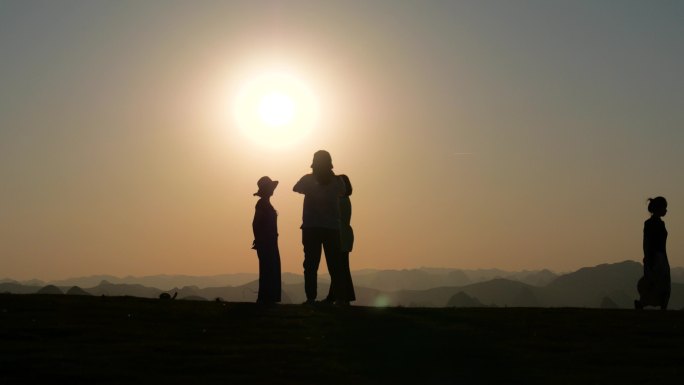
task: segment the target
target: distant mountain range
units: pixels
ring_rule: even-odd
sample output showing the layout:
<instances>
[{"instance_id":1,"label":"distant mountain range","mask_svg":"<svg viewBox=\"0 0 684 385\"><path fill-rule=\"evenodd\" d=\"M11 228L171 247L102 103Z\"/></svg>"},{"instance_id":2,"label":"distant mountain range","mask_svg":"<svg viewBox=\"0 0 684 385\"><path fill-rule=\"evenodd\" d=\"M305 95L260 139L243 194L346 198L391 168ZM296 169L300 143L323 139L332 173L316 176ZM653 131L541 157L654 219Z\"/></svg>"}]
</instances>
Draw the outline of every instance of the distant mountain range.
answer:
<instances>
[{"instance_id":1,"label":"distant mountain range","mask_svg":"<svg viewBox=\"0 0 684 385\"><path fill-rule=\"evenodd\" d=\"M445 307L477 307L481 306L514 307L582 307L631 308L637 295L636 283L642 274L642 264L632 261L583 268L571 273L558 275L548 270L512 272L494 269L482 270L439 269L425 268L406 270L360 270L353 273L358 305L369 306ZM31 293L108 296L130 296L155 298L164 292L178 293L178 299L193 300L219 300L235 302L251 302L256 300L258 288L257 274L245 273L203 277L164 275L119 278L110 276L90 276L50 282L33 281L19 282L7 279L0 280L0 293L27 294ZM282 276L283 284L283 303L299 303L305 301L303 276L285 272ZM670 308L684 308L684 268L673 268L672 273L673 282ZM319 279L319 298L326 297L329 281L323 273Z\"/></svg>"},{"instance_id":2,"label":"distant mountain range","mask_svg":"<svg viewBox=\"0 0 684 385\"><path fill-rule=\"evenodd\" d=\"M440 286L461 286L490 280L496 278L505 278L538 286L547 284L555 279L558 275L548 270L512 272L496 269L464 270L459 269L420 268L416 269L392 270L365 269L353 272L354 281L356 285L374 288L385 291L410 290L422 290ZM51 281L32 280L19 282L11 279L0 279L0 283L18 283L29 286L39 286L52 285L60 287L74 286L87 287L95 286L104 281L116 284L137 284L167 290L178 287L190 286L205 287L234 286L241 286L258 279L258 273L238 273L207 276L165 275L157 275L138 277L128 276L123 278L109 275L98 275ZM304 278L301 274L283 273L281 278L284 283L289 284L302 283ZM327 274L321 274L324 280Z\"/></svg>"}]
</instances>

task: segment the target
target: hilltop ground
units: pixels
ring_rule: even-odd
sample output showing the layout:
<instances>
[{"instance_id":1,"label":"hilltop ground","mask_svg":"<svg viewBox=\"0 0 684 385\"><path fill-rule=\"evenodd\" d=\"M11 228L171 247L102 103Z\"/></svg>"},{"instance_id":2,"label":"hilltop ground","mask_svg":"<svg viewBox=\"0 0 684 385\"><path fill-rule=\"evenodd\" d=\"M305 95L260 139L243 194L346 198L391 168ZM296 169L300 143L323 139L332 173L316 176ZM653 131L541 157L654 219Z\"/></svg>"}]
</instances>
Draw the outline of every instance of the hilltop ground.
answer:
<instances>
[{"instance_id":1,"label":"hilltop ground","mask_svg":"<svg viewBox=\"0 0 684 385\"><path fill-rule=\"evenodd\" d=\"M93 297L30 295L0 295L0 383L125 384L426 384L591 384L680 383L684 358L684 312L581 309L497 308L449 309L338 307L311 307L296 305L265 307L245 303L166 301L126 297Z\"/></svg>"}]
</instances>

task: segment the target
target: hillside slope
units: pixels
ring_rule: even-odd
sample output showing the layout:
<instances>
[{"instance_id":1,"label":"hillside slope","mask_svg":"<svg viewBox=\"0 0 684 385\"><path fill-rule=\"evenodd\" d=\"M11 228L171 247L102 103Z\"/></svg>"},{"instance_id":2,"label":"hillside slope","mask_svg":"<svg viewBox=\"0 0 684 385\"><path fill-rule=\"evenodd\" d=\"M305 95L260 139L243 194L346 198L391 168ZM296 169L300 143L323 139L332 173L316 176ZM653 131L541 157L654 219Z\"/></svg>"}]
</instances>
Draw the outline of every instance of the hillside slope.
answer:
<instances>
[{"instance_id":1,"label":"hillside slope","mask_svg":"<svg viewBox=\"0 0 684 385\"><path fill-rule=\"evenodd\" d=\"M679 382L683 373L684 312L617 310L502 308L490 309L435 309L340 307L313 307L297 305L262 307L255 304L189 301L162 301L153 299L41 295L0 295L0 384L51 383L88 384L414 384L670 384Z\"/></svg>"}]
</instances>

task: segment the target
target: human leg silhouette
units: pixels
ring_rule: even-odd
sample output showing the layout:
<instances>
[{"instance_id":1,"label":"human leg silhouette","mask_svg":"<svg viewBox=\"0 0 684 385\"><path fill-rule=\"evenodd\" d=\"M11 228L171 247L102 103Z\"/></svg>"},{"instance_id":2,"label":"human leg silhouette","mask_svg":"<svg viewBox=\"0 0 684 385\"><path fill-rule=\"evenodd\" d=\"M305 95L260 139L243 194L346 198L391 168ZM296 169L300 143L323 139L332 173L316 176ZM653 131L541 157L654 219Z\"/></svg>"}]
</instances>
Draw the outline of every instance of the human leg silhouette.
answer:
<instances>
[{"instance_id":1,"label":"human leg silhouette","mask_svg":"<svg viewBox=\"0 0 684 385\"><path fill-rule=\"evenodd\" d=\"M317 273L320 263L322 248L322 241L320 231L318 228L302 228L302 241L304 248L304 261L303 265L304 269L305 291L307 303L312 303L316 300L317 294Z\"/></svg>"}]
</instances>

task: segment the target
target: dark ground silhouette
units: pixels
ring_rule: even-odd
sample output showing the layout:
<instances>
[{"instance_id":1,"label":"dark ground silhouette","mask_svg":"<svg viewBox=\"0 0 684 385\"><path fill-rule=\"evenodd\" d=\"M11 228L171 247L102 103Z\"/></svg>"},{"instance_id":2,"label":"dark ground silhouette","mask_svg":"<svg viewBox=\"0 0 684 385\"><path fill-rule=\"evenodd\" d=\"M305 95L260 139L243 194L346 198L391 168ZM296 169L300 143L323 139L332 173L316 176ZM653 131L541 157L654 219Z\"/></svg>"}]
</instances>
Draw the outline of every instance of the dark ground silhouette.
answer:
<instances>
[{"instance_id":1,"label":"dark ground silhouette","mask_svg":"<svg viewBox=\"0 0 684 385\"><path fill-rule=\"evenodd\" d=\"M159 295L159 299L162 300L173 300L177 298L178 292L176 292L172 295L169 293L162 293Z\"/></svg>"},{"instance_id":2,"label":"dark ground silhouette","mask_svg":"<svg viewBox=\"0 0 684 385\"><path fill-rule=\"evenodd\" d=\"M484 308L456 309L334 307L314 307L295 305L263 307L250 303L171 301L125 297L105 297L30 295L0 295L0 384L49 383L86 384L390 384L678 384L683 374L684 350L684 312L580 309Z\"/></svg>"}]
</instances>

